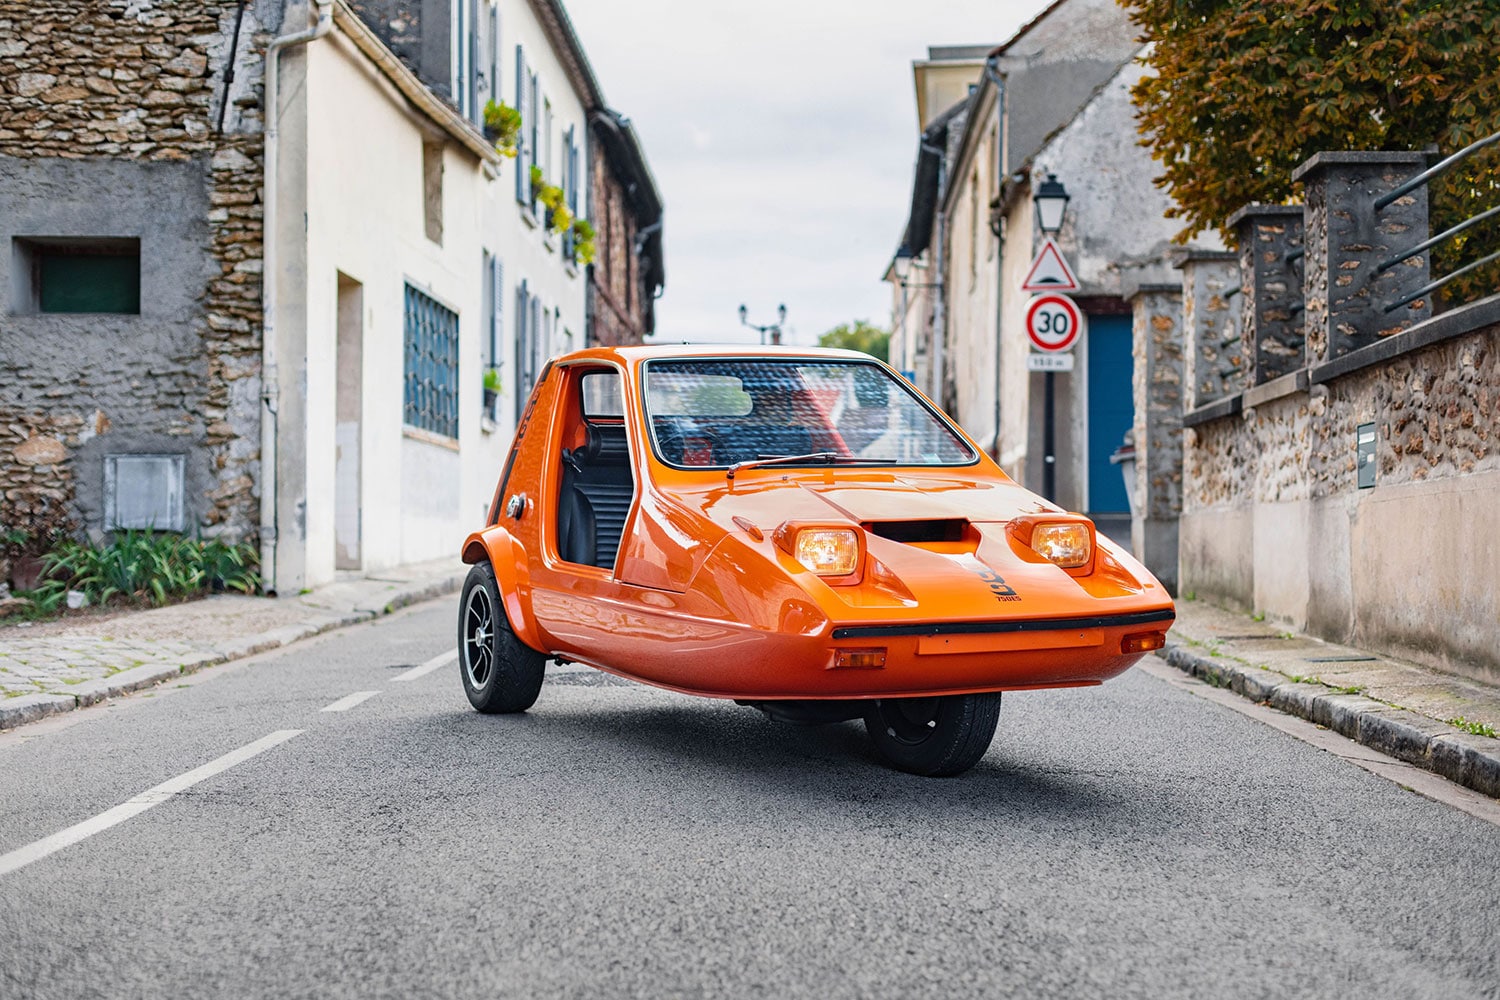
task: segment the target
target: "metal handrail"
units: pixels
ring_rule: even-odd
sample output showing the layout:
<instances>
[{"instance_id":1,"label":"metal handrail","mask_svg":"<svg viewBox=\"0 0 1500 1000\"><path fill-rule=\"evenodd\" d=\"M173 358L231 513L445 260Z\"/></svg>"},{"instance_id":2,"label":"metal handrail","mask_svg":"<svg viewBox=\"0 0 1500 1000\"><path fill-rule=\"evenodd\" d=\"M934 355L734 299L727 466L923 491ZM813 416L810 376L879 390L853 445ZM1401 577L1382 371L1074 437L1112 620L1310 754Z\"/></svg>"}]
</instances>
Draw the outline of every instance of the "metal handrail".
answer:
<instances>
[{"instance_id":1,"label":"metal handrail","mask_svg":"<svg viewBox=\"0 0 1500 1000\"><path fill-rule=\"evenodd\" d=\"M1500 142L1500 131L1473 143L1415 176L1374 202L1374 211L1379 212L1394 201L1450 169L1458 163L1493 143Z\"/></svg>"},{"instance_id":2,"label":"metal handrail","mask_svg":"<svg viewBox=\"0 0 1500 1000\"><path fill-rule=\"evenodd\" d=\"M1500 205L1484 212L1454 226L1440 234L1397 256L1384 260L1377 264L1376 273L1381 273L1408 259L1433 248L1450 237L1456 236L1467 229L1500 213Z\"/></svg>"},{"instance_id":3,"label":"metal handrail","mask_svg":"<svg viewBox=\"0 0 1500 1000\"><path fill-rule=\"evenodd\" d=\"M1374 212L1378 213L1399 198L1424 185L1474 154L1500 141L1500 131L1473 143L1406 181L1374 202ZM1496 206L1464 221L1406 251L1378 262L1374 274L1381 274L1402 262L1426 252L1483 221L1500 215L1500 206ZM1500 252L1495 252L1437 279L1383 307L1385 313L1390 313L1439 289L1453 280L1500 259Z\"/></svg>"},{"instance_id":4,"label":"metal handrail","mask_svg":"<svg viewBox=\"0 0 1500 1000\"><path fill-rule=\"evenodd\" d=\"M1384 311L1389 313L1436 290L1452 280L1489 263L1500 260L1500 250L1485 257L1471 263L1435 281L1391 304L1384 307Z\"/></svg>"}]
</instances>

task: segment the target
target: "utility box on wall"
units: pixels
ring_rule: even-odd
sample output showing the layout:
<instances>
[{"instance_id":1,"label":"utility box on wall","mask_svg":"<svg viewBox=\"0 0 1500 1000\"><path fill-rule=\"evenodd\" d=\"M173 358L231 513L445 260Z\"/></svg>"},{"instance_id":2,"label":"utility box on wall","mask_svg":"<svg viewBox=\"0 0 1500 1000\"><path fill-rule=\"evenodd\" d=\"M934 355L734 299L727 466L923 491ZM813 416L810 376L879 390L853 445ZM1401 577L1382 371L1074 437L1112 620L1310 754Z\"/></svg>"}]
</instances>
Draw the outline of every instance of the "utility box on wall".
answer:
<instances>
[{"instance_id":1,"label":"utility box on wall","mask_svg":"<svg viewBox=\"0 0 1500 1000\"><path fill-rule=\"evenodd\" d=\"M1359 489L1371 488L1375 485L1376 469L1376 426L1374 422L1359 425L1356 432L1357 440L1357 485Z\"/></svg>"},{"instance_id":2,"label":"utility box on wall","mask_svg":"<svg viewBox=\"0 0 1500 1000\"><path fill-rule=\"evenodd\" d=\"M128 529L145 529L167 531L182 531L184 526L184 481L185 455L111 455L105 457L105 529L109 531Z\"/></svg>"}]
</instances>

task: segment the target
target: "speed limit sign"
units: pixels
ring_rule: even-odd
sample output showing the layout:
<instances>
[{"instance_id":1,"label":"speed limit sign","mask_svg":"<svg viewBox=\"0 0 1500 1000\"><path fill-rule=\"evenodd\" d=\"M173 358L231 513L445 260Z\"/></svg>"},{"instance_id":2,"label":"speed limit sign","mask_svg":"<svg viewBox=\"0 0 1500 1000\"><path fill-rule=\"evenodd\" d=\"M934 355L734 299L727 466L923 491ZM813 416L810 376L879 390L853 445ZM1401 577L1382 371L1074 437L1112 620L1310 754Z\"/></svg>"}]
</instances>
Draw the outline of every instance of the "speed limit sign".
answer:
<instances>
[{"instance_id":1,"label":"speed limit sign","mask_svg":"<svg viewBox=\"0 0 1500 1000\"><path fill-rule=\"evenodd\" d=\"M1035 297L1026 308L1026 324L1028 335L1033 345L1041 351L1059 352L1069 350L1078 338L1082 324L1082 314L1075 302L1067 296L1059 293L1048 293Z\"/></svg>"}]
</instances>

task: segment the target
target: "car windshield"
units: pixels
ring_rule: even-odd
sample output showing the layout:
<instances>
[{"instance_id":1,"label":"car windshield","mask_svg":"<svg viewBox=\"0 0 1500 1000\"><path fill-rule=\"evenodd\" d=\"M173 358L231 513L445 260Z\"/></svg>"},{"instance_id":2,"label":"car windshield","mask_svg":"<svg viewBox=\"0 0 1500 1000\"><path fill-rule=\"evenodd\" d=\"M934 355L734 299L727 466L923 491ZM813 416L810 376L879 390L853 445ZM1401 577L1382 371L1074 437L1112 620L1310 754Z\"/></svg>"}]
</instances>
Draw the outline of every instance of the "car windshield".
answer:
<instances>
[{"instance_id":1,"label":"car windshield","mask_svg":"<svg viewBox=\"0 0 1500 1000\"><path fill-rule=\"evenodd\" d=\"M874 363L787 358L651 360L644 368L644 406L657 458L678 468L728 468L777 459L780 466L879 465L951 466L972 464L978 457L948 423L886 369Z\"/></svg>"}]
</instances>

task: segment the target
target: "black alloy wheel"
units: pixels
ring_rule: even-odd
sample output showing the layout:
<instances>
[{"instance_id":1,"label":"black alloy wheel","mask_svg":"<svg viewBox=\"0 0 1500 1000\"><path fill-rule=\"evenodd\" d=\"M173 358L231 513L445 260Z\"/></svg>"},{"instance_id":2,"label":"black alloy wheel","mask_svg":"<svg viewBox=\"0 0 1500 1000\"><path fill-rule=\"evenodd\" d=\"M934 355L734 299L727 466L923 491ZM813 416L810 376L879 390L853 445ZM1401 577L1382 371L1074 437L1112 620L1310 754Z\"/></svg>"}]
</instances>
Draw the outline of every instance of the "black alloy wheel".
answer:
<instances>
[{"instance_id":1,"label":"black alloy wheel","mask_svg":"<svg viewBox=\"0 0 1500 1000\"><path fill-rule=\"evenodd\" d=\"M880 757L893 767L914 774L933 777L957 775L973 767L986 753L996 730L1001 699L1000 692L939 697L882 699L871 704L864 716L866 727Z\"/></svg>"},{"instance_id":2,"label":"black alloy wheel","mask_svg":"<svg viewBox=\"0 0 1500 1000\"><path fill-rule=\"evenodd\" d=\"M545 655L523 644L511 630L493 571L488 562L481 562L470 570L461 593L458 627L459 666L465 692L472 706L481 713L512 713L524 711L532 706L539 694L544 675Z\"/></svg>"}]
</instances>

